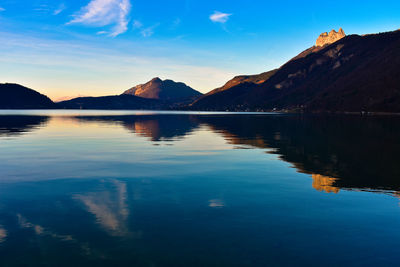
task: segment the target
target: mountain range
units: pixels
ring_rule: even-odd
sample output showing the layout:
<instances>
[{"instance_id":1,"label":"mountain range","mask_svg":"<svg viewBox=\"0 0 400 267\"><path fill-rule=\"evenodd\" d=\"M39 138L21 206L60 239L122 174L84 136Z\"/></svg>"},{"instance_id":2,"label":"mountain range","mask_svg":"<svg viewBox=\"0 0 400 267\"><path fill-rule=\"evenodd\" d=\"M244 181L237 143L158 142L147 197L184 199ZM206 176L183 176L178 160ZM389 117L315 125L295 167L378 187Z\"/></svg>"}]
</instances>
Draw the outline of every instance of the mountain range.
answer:
<instances>
[{"instance_id":1,"label":"mountain range","mask_svg":"<svg viewBox=\"0 0 400 267\"><path fill-rule=\"evenodd\" d=\"M315 46L303 52L277 70L269 79L261 83L240 83L226 90L214 94L192 104L190 109L213 110L284 110L312 112L357 112L361 111L382 112L400 112L400 31L361 36L355 35L347 36L336 41L331 44L327 44L321 47Z\"/></svg>"},{"instance_id":2,"label":"mountain range","mask_svg":"<svg viewBox=\"0 0 400 267\"><path fill-rule=\"evenodd\" d=\"M338 32L333 31L321 34L314 45L293 58L279 68L256 75L244 75L235 77L220 88L215 89L204 95L183 83L155 78L144 84L138 85L127 90L120 95L100 97L81 97L55 104L48 98L22 86L6 84L0 84L0 93L5 96L0 103L0 108L49 108L114 109L168 109L251 111L331 112L400 112L400 31L389 32L365 35L346 35L342 28Z\"/></svg>"}]
</instances>

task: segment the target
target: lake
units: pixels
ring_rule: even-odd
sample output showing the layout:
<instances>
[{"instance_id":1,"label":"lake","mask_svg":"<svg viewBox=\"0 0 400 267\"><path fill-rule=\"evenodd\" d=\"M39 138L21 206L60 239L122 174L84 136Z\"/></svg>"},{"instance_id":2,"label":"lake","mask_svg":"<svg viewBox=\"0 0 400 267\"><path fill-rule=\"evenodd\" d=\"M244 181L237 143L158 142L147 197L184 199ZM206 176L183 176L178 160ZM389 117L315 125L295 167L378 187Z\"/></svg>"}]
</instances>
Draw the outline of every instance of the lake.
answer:
<instances>
[{"instance_id":1,"label":"lake","mask_svg":"<svg viewBox=\"0 0 400 267\"><path fill-rule=\"evenodd\" d=\"M257 113L160 112L132 111L45 111L0 111L0 266L337 266L398 265L400 258L400 117L310 116Z\"/></svg>"}]
</instances>

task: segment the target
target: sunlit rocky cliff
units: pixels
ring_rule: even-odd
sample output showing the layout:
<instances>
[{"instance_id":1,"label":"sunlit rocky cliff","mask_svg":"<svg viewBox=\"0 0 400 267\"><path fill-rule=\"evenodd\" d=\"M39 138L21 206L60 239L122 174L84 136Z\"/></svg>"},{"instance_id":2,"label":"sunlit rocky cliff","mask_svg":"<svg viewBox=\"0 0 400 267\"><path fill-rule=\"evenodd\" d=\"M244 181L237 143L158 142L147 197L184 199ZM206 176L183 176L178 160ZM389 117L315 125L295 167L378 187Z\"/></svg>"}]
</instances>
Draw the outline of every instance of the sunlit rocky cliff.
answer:
<instances>
[{"instance_id":1,"label":"sunlit rocky cliff","mask_svg":"<svg viewBox=\"0 0 400 267\"><path fill-rule=\"evenodd\" d=\"M337 33L335 30L333 30L328 33L326 32L321 34L318 38L316 42L316 46L319 47L325 46L326 45L331 44L345 37L346 35L343 29L341 27Z\"/></svg>"}]
</instances>

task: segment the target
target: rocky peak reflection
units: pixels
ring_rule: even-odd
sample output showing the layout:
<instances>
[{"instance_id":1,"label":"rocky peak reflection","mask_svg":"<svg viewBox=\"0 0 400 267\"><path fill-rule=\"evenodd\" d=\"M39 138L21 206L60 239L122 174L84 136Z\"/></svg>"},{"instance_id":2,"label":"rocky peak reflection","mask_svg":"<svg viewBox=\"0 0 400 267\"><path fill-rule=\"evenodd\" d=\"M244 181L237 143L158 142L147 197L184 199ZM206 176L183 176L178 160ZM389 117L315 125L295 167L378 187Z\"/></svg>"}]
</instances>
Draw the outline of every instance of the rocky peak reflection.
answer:
<instances>
[{"instance_id":1,"label":"rocky peak reflection","mask_svg":"<svg viewBox=\"0 0 400 267\"><path fill-rule=\"evenodd\" d=\"M312 174L313 183L312 184L313 188L319 191L325 192L328 193L339 193L340 189L339 188L334 186L335 182L339 179L335 178L329 177L318 174Z\"/></svg>"}]
</instances>

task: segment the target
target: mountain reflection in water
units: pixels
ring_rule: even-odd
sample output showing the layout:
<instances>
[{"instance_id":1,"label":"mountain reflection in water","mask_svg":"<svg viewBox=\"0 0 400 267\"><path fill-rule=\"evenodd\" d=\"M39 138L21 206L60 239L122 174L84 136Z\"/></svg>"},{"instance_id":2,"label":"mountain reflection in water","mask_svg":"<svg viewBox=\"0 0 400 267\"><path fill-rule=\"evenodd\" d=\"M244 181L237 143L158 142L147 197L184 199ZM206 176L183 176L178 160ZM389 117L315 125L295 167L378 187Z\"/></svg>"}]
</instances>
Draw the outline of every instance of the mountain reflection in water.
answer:
<instances>
[{"instance_id":1,"label":"mountain reflection in water","mask_svg":"<svg viewBox=\"0 0 400 267\"><path fill-rule=\"evenodd\" d=\"M400 141L400 119L395 117L315 116L244 114L149 113L124 115L0 116L0 265L95 266L274 266L314 265L330 258L328 265L364 265L382 263L388 265L398 261L400 210L396 199L400 194Z\"/></svg>"},{"instance_id":2,"label":"mountain reflection in water","mask_svg":"<svg viewBox=\"0 0 400 267\"><path fill-rule=\"evenodd\" d=\"M400 164L395 164L400 162L400 143L398 139L400 132L400 119L396 117L373 117L361 118L357 116L322 116L250 115L212 115L149 115L144 116L128 116L79 118L79 120L93 120L105 122L117 122L136 134L147 137L152 141L171 141L184 137L201 126L206 126L222 136L230 143L236 145L265 149L267 153L277 153L281 159L293 164L299 172L311 174L314 181L313 187L318 190L337 193L339 188L370 190L400 190Z\"/></svg>"},{"instance_id":3,"label":"mountain reflection in water","mask_svg":"<svg viewBox=\"0 0 400 267\"><path fill-rule=\"evenodd\" d=\"M281 159L293 164L298 171L312 175L314 188L321 191L338 193L338 188L370 190L400 190L400 164L395 164L400 162L400 143L397 138L400 134L400 119L396 117L380 117L322 116L248 115L189 115L152 114L148 115L118 116L85 116L63 118L79 122L117 123L137 135L148 137L150 141L175 141L183 138L202 126L206 126L220 135L230 143L236 145L265 149L267 153L277 153ZM0 136L10 136L32 131L38 128L46 126L49 121L49 117L43 116L0 116Z\"/></svg>"},{"instance_id":4,"label":"mountain reflection in water","mask_svg":"<svg viewBox=\"0 0 400 267\"><path fill-rule=\"evenodd\" d=\"M20 135L26 132L29 132L41 127L45 126L49 119L49 117L45 116L23 116L16 115L12 116L0 116L0 137Z\"/></svg>"},{"instance_id":5,"label":"mountain reflection in water","mask_svg":"<svg viewBox=\"0 0 400 267\"><path fill-rule=\"evenodd\" d=\"M259 117L255 116L246 118L242 117L238 119L232 118L225 119L214 117L205 118L206 122L214 129L223 133L229 141L235 144L246 145L262 148L273 148L276 154L280 155L281 159L291 163L301 172L314 175L320 175L331 178L328 187L351 188L379 190L400 190L400 164L395 164L400 162L400 143L398 139L400 128L399 118L381 118L339 117L330 116L326 117L305 117L291 116Z\"/></svg>"},{"instance_id":6,"label":"mountain reflection in water","mask_svg":"<svg viewBox=\"0 0 400 267\"><path fill-rule=\"evenodd\" d=\"M122 116L107 116L85 117L77 117L78 120L83 121L94 121L108 123L112 122L121 124L128 130L138 135L147 137L152 141L165 141L182 138L199 126L199 123L190 115L153 115Z\"/></svg>"}]
</instances>

